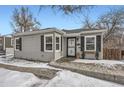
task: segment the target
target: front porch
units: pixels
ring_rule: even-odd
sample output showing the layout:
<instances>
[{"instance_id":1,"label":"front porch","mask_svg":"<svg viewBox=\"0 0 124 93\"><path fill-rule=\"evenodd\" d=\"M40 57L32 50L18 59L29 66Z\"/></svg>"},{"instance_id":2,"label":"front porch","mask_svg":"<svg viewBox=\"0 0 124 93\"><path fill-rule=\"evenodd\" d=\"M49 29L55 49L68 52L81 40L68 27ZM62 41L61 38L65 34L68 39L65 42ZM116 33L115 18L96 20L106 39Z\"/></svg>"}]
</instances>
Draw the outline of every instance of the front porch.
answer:
<instances>
[{"instance_id":1,"label":"front porch","mask_svg":"<svg viewBox=\"0 0 124 93\"><path fill-rule=\"evenodd\" d=\"M79 36L71 37L73 36L67 37L69 36L65 37L64 37L63 41L64 41L62 45L64 46L62 46L63 48L63 57L69 57L84 59L94 59L92 60L99 59L103 59L103 46L101 36L97 35L99 36L94 36L90 35L92 36Z\"/></svg>"}]
</instances>

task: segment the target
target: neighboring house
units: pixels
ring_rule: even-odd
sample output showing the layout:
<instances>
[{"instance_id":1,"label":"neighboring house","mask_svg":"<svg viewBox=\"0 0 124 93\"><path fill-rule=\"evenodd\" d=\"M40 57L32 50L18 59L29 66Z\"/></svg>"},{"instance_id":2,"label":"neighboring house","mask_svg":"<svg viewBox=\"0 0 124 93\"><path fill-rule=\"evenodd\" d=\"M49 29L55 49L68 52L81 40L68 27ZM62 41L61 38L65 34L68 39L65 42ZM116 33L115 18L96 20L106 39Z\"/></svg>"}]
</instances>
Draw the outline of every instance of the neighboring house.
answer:
<instances>
[{"instance_id":1,"label":"neighboring house","mask_svg":"<svg viewBox=\"0 0 124 93\"><path fill-rule=\"evenodd\" d=\"M14 35L15 45L14 54L16 58L22 58L31 60L50 61L56 60L62 57L73 57L90 59L94 59L98 58L99 59L103 59L103 33L107 30L99 30L95 29L91 30L83 29L65 30L59 30L55 28L45 28L47 29L43 29L40 31L35 31L29 32L17 33Z\"/></svg>"},{"instance_id":2,"label":"neighboring house","mask_svg":"<svg viewBox=\"0 0 124 93\"><path fill-rule=\"evenodd\" d=\"M5 51L7 47L8 48L13 47L12 42L12 37L10 36L0 36L0 51Z\"/></svg>"}]
</instances>

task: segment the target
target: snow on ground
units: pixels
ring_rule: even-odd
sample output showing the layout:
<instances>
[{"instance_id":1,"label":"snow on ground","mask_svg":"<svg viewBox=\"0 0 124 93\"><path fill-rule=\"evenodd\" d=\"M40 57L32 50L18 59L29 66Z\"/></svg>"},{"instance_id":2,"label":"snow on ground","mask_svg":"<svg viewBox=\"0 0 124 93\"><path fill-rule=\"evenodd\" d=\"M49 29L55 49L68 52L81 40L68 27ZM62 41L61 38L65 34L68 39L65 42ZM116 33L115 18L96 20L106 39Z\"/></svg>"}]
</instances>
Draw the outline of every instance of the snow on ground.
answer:
<instances>
[{"instance_id":1,"label":"snow on ground","mask_svg":"<svg viewBox=\"0 0 124 93\"><path fill-rule=\"evenodd\" d=\"M98 63L98 64L102 63L107 64L124 64L124 62L120 61L112 60L94 60L82 59L77 59L71 62L78 62L82 63L80 62L85 63Z\"/></svg>"},{"instance_id":2,"label":"snow on ground","mask_svg":"<svg viewBox=\"0 0 124 93\"><path fill-rule=\"evenodd\" d=\"M44 84L48 81L43 79L42 80L38 78L34 75L31 73L21 72L9 70L1 68L0 69L0 87L23 87L28 86L26 87L33 86L40 83L41 84L43 85Z\"/></svg>"},{"instance_id":3,"label":"snow on ground","mask_svg":"<svg viewBox=\"0 0 124 93\"><path fill-rule=\"evenodd\" d=\"M0 69L0 87L28 87L32 86L47 87L121 87L122 85L115 83L102 80L86 76L79 74L66 70L59 71L56 76L52 79L51 80L41 79L38 78L34 75L30 73L21 72L9 70L1 68Z\"/></svg>"},{"instance_id":4,"label":"snow on ground","mask_svg":"<svg viewBox=\"0 0 124 93\"><path fill-rule=\"evenodd\" d=\"M120 61L112 60L96 60L82 59L77 59L73 61L70 62L84 63L91 63L103 65L109 67L114 66L119 64L124 65L124 61Z\"/></svg>"},{"instance_id":5,"label":"snow on ground","mask_svg":"<svg viewBox=\"0 0 124 93\"><path fill-rule=\"evenodd\" d=\"M62 70L64 71L60 71L55 78L54 78L50 81L49 82L46 86L59 87L117 87L122 86L122 85L115 83L111 82L98 79L91 77L90 77L76 73L70 71Z\"/></svg>"},{"instance_id":6,"label":"snow on ground","mask_svg":"<svg viewBox=\"0 0 124 93\"><path fill-rule=\"evenodd\" d=\"M1 56L0 59L0 63L5 64L17 66L24 67L40 67L38 68L42 67L43 68L47 68L56 69L56 68L49 66L48 63L40 62L37 61L37 62L25 60L19 59L14 59L12 55L8 55L6 56Z\"/></svg>"},{"instance_id":7,"label":"snow on ground","mask_svg":"<svg viewBox=\"0 0 124 93\"><path fill-rule=\"evenodd\" d=\"M14 60L10 60L4 61L4 60L0 62L1 63L12 65L26 67L45 67L43 68L48 67L48 63L37 62L24 60L20 59L12 59Z\"/></svg>"},{"instance_id":8,"label":"snow on ground","mask_svg":"<svg viewBox=\"0 0 124 93\"><path fill-rule=\"evenodd\" d=\"M49 87L115 87L122 86L122 85L115 83L98 79L91 77L90 77L76 73L66 70L60 69L60 70L54 78L50 80L42 79L37 78L36 76L31 73L21 72L9 70L1 68L0 69L0 87L7 86L7 87L10 86L10 87L15 86L32 86ZM14 59L9 56L8 56L4 58L2 56L0 59L0 63L8 64L13 65L19 66L34 67L44 67L53 68L49 66L48 67L48 63L35 62L31 61L16 59ZM75 62L82 62L82 61L86 63L99 63L99 62L107 64L109 61L109 64L115 64L119 62L119 64L124 64L119 61L116 62L116 61L94 60L84 60L80 59L82 60L75 60Z\"/></svg>"},{"instance_id":9,"label":"snow on ground","mask_svg":"<svg viewBox=\"0 0 124 93\"><path fill-rule=\"evenodd\" d=\"M11 54L8 54L6 55L0 55L0 58L9 57L11 58L15 55Z\"/></svg>"}]
</instances>

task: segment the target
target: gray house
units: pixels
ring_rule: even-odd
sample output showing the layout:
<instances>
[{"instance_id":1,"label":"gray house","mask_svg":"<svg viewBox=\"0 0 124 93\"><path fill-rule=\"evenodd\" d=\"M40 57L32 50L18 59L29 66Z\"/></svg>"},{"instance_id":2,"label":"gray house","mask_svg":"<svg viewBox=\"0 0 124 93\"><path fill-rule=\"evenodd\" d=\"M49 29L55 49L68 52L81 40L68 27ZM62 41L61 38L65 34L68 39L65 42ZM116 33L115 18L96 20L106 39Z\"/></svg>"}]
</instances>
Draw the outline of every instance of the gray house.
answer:
<instances>
[{"instance_id":1,"label":"gray house","mask_svg":"<svg viewBox=\"0 0 124 93\"><path fill-rule=\"evenodd\" d=\"M55 28L45 28L47 29L43 29L40 31L36 31L28 32L18 33L14 35L15 45L14 54L16 58L20 58L32 60L49 61L57 60L58 59L64 57L75 57L85 59L103 59L103 35L106 30L99 30L95 29L91 30L85 29L64 30L59 30Z\"/></svg>"}]
</instances>

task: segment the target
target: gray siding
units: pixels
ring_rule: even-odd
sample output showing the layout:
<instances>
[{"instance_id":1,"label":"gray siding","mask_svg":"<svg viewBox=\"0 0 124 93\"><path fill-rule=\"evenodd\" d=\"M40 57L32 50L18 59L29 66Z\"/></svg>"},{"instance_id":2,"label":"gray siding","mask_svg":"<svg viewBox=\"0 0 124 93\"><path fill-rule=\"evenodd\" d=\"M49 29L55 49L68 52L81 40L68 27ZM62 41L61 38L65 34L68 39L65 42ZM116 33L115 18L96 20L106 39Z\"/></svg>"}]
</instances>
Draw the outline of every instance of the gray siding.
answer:
<instances>
[{"instance_id":1,"label":"gray siding","mask_svg":"<svg viewBox=\"0 0 124 93\"><path fill-rule=\"evenodd\" d=\"M40 39L41 35L32 35L30 36L23 36L22 39L22 51L15 51L15 57L18 58L22 58L32 60L49 61L53 60L54 56L53 52L41 52L41 44L40 46L41 42Z\"/></svg>"},{"instance_id":2,"label":"gray siding","mask_svg":"<svg viewBox=\"0 0 124 93\"><path fill-rule=\"evenodd\" d=\"M97 59L103 59L103 37L102 33L90 33L86 34L80 34L83 36L96 35L94 36L100 35L101 37L101 52L99 52L99 58ZM85 59L95 59L95 53L85 53Z\"/></svg>"}]
</instances>

